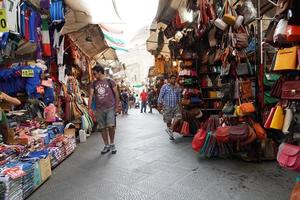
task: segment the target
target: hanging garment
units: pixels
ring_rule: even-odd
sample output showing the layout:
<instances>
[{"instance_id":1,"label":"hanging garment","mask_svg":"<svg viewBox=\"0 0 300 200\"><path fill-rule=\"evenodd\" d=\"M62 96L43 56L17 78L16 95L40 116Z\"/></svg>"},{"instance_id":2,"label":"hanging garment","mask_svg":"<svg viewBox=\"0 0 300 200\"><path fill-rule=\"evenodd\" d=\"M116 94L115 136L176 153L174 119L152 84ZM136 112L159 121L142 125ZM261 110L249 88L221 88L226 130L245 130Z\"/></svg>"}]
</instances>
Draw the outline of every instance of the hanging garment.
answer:
<instances>
[{"instance_id":1,"label":"hanging garment","mask_svg":"<svg viewBox=\"0 0 300 200\"><path fill-rule=\"evenodd\" d=\"M64 20L64 10L63 1L61 0L52 0L50 4L50 16L52 21L55 22L60 22Z\"/></svg>"},{"instance_id":2,"label":"hanging garment","mask_svg":"<svg viewBox=\"0 0 300 200\"><path fill-rule=\"evenodd\" d=\"M31 11L32 11L30 7L27 7L25 11L25 38L28 42L30 39L30 25L29 20L31 15Z\"/></svg>"},{"instance_id":3,"label":"hanging garment","mask_svg":"<svg viewBox=\"0 0 300 200\"><path fill-rule=\"evenodd\" d=\"M3 3L4 4L3 6L6 10L7 20L7 24L11 32L18 32L18 16L17 18L18 12L18 6L20 2L20 0L4 0Z\"/></svg>"},{"instance_id":4,"label":"hanging garment","mask_svg":"<svg viewBox=\"0 0 300 200\"><path fill-rule=\"evenodd\" d=\"M19 9L20 9L19 16L19 21L20 31L20 35L23 37L25 37L25 13L27 9L27 5L23 2L24 3L20 4Z\"/></svg>"},{"instance_id":5,"label":"hanging garment","mask_svg":"<svg viewBox=\"0 0 300 200\"><path fill-rule=\"evenodd\" d=\"M47 16L44 16L43 14L42 19L42 23L41 28L42 36L43 52L44 56L51 56L51 50L50 41L49 28L48 23Z\"/></svg>"},{"instance_id":6,"label":"hanging garment","mask_svg":"<svg viewBox=\"0 0 300 200\"><path fill-rule=\"evenodd\" d=\"M30 42L34 42L33 43L37 41L37 25L36 27L37 23L36 24L37 17L38 15L36 11L32 10L31 11L31 12L29 20L29 28Z\"/></svg>"}]
</instances>

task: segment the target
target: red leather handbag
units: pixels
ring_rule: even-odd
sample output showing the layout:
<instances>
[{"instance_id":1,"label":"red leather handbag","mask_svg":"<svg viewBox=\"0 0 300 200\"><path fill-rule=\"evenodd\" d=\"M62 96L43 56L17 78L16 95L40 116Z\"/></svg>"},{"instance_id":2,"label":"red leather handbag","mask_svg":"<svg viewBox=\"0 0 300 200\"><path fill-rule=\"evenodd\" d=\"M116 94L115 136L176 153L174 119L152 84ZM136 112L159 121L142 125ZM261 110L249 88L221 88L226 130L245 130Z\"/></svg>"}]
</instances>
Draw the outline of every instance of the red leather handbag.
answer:
<instances>
[{"instance_id":1,"label":"red leather handbag","mask_svg":"<svg viewBox=\"0 0 300 200\"><path fill-rule=\"evenodd\" d=\"M190 130L189 125L190 124L186 121L184 121L182 127L181 131L179 132L184 136L190 135L189 134Z\"/></svg>"},{"instance_id":2,"label":"red leather handbag","mask_svg":"<svg viewBox=\"0 0 300 200\"><path fill-rule=\"evenodd\" d=\"M218 127L216 131L216 140L221 143L227 143L229 140L229 129L230 127L228 126L224 126L226 127Z\"/></svg>"},{"instance_id":3,"label":"red leather handbag","mask_svg":"<svg viewBox=\"0 0 300 200\"><path fill-rule=\"evenodd\" d=\"M269 129L270 128L273 117L276 110L276 106L272 108L264 125L265 128Z\"/></svg>"},{"instance_id":4,"label":"red leather handbag","mask_svg":"<svg viewBox=\"0 0 300 200\"><path fill-rule=\"evenodd\" d=\"M192 148L197 152L199 152L201 148L202 148L204 144L206 139L207 133L204 129L199 129L195 136L194 137L192 143Z\"/></svg>"},{"instance_id":5,"label":"red leather handbag","mask_svg":"<svg viewBox=\"0 0 300 200\"><path fill-rule=\"evenodd\" d=\"M288 169L299 172L300 170L300 146L293 145L285 143L282 143L279 147L278 155L277 156L277 160L280 166L281 166Z\"/></svg>"},{"instance_id":6,"label":"red leather handbag","mask_svg":"<svg viewBox=\"0 0 300 200\"><path fill-rule=\"evenodd\" d=\"M286 31L287 41L292 42L299 42L300 40L300 26L288 25Z\"/></svg>"},{"instance_id":7,"label":"red leather handbag","mask_svg":"<svg viewBox=\"0 0 300 200\"><path fill-rule=\"evenodd\" d=\"M286 81L283 83L282 90L281 98L283 99L294 100L300 100L300 80L296 81Z\"/></svg>"}]
</instances>

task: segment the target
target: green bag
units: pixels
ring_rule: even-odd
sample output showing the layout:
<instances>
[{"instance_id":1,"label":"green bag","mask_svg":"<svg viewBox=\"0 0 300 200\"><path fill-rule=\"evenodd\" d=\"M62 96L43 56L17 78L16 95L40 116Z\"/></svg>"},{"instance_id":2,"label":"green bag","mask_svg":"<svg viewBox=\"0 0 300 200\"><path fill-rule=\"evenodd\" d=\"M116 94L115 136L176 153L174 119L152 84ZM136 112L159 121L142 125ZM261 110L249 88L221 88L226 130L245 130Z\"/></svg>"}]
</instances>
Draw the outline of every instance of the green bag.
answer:
<instances>
[{"instance_id":1,"label":"green bag","mask_svg":"<svg viewBox=\"0 0 300 200\"><path fill-rule=\"evenodd\" d=\"M274 104L278 103L279 99L274 97L272 97L270 93L272 92L269 91L267 92L265 92L264 95L264 100L265 104Z\"/></svg>"},{"instance_id":2,"label":"green bag","mask_svg":"<svg viewBox=\"0 0 300 200\"><path fill-rule=\"evenodd\" d=\"M211 133L210 131L207 131L207 134L205 142L202 148L201 149L200 154L203 155L205 154L207 149L209 146L210 141Z\"/></svg>"},{"instance_id":3,"label":"green bag","mask_svg":"<svg viewBox=\"0 0 300 200\"><path fill-rule=\"evenodd\" d=\"M282 76L280 74L266 73L265 71L264 75L264 79L263 82L265 86L272 87L277 80L280 80L278 79Z\"/></svg>"}]
</instances>

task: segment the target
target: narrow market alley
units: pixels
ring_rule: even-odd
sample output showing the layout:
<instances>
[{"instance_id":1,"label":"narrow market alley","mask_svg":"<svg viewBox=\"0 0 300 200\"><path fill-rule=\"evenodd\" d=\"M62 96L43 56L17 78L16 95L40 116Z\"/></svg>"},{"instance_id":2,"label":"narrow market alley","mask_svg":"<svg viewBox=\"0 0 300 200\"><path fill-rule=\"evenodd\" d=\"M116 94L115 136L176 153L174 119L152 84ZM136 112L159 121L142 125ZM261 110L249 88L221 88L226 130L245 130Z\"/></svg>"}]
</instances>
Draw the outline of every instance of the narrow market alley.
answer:
<instances>
[{"instance_id":1,"label":"narrow market alley","mask_svg":"<svg viewBox=\"0 0 300 200\"><path fill-rule=\"evenodd\" d=\"M165 133L161 115L156 112L152 114L146 113L141 114L138 109L131 109L128 115L118 117L117 134L117 147L118 151L116 155L109 154L105 155L100 154L103 144L99 133L92 134L86 143L81 143L73 154L54 170L49 180L28 199L31 200L49 199L66 200L85 199L89 200L132 199L175 200L217 200L286 200L293 186L295 174L280 169L276 162L264 162L260 164L248 163L237 160L207 159L201 158L191 149L191 138L183 138L179 135L175 142L170 141Z\"/></svg>"}]
</instances>

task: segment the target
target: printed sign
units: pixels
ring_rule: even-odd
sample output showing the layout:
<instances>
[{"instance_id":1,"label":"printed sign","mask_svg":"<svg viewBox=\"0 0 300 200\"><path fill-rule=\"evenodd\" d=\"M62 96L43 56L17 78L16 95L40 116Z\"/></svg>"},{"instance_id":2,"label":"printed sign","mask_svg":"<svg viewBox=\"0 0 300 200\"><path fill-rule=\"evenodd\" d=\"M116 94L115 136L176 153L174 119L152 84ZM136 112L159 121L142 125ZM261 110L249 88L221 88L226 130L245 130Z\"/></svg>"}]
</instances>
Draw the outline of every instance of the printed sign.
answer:
<instances>
[{"instance_id":1,"label":"printed sign","mask_svg":"<svg viewBox=\"0 0 300 200\"><path fill-rule=\"evenodd\" d=\"M29 78L35 77L34 76L34 70L28 69L24 70L22 70L22 77Z\"/></svg>"},{"instance_id":2,"label":"printed sign","mask_svg":"<svg viewBox=\"0 0 300 200\"><path fill-rule=\"evenodd\" d=\"M8 27L7 22L6 10L4 9L0 9L0 32L7 32L9 31Z\"/></svg>"}]
</instances>

